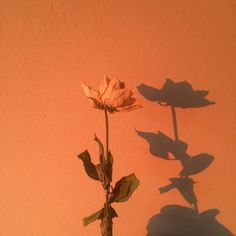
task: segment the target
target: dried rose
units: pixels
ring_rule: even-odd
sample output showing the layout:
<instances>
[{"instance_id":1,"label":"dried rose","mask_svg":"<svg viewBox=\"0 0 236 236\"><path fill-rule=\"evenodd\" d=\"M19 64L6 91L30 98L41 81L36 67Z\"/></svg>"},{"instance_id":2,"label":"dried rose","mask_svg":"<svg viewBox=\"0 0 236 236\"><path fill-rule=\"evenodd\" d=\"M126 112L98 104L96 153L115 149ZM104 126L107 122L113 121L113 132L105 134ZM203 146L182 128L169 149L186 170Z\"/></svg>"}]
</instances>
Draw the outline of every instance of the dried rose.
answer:
<instances>
[{"instance_id":1,"label":"dried rose","mask_svg":"<svg viewBox=\"0 0 236 236\"><path fill-rule=\"evenodd\" d=\"M106 76L104 80L99 87L98 90L95 90L85 83L83 81L82 87L86 97L92 100L94 107L102 110L106 110L111 113L116 112L121 112L130 111L139 108L141 108L141 105L137 103L136 99L132 97L133 93L131 90L125 88L125 84L117 79L110 79Z\"/></svg>"}]
</instances>

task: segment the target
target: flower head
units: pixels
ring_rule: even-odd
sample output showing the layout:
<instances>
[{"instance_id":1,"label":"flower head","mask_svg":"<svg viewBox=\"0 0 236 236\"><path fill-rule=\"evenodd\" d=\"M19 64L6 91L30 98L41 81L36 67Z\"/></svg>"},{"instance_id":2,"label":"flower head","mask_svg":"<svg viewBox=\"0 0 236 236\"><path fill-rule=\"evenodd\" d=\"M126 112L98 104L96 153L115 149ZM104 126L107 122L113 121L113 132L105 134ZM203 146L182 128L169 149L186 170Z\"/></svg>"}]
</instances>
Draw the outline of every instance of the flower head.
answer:
<instances>
[{"instance_id":1,"label":"flower head","mask_svg":"<svg viewBox=\"0 0 236 236\"><path fill-rule=\"evenodd\" d=\"M133 93L131 90L125 88L125 84L117 79L111 79L106 76L104 80L99 87L98 90L95 90L85 83L83 82L82 86L85 96L91 100L93 101L94 107L99 109L106 110L111 113L116 112L130 111L141 107L141 105L137 103L136 99L132 97Z\"/></svg>"}]
</instances>

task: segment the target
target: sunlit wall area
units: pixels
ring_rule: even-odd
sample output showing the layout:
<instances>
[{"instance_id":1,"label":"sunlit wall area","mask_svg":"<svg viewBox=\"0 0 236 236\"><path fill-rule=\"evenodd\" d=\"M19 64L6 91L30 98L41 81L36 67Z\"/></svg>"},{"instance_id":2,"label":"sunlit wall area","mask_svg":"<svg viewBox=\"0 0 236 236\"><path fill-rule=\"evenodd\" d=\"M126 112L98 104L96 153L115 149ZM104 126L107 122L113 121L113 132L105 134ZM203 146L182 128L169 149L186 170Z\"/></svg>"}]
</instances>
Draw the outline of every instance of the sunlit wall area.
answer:
<instances>
[{"instance_id":1,"label":"sunlit wall area","mask_svg":"<svg viewBox=\"0 0 236 236\"><path fill-rule=\"evenodd\" d=\"M192 109L177 109L177 117L179 136L189 145L188 152L192 155L208 153L214 156L214 162L204 171L194 176L196 195L198 199L200 212L216 208L221 212L215 218L235 235L236 233L235 217L236 211L235 196L235 124L236 46L236 0L206 0L202 1L182 0L129 0L125 1L111 0L42 0L38 1L24 0L5 0L0 3L0 148L1 152L0 165L0 232L2 236L75 236L82 235L87 236L100 235L99 221L83 228L82 218L100 209L104 201L104 194L100 185L87 177L82 164L76 155L89 148L95 162L98 161L97 146L93 139L95 134L105 140L104 113L94 108L82 93L81 84L84 80L96 89L105 75L125 81L128 88L134 88L143 83L160 89L168 77L176 82L187 81L197 90L209 90L208 98L217 103L208 107ZM144 108L130 112L110 114L110 145L114 158L114 182L124 176L134 172L140 181L140 185L128 202L114 204L119 217L114 219L114 235L142 236L146 234L146 227L151 217L159 213L161 208L170 204L189 205L176 190L160 195L158 188L169 183L169 178L178 176L181 166L176 162L168 162L156 157L150 153L148 143L137 135L136 129L154 133L160 131L174 138L170 109L147 100L136 90L136 96Z\"/></svg>"}]
</instances>

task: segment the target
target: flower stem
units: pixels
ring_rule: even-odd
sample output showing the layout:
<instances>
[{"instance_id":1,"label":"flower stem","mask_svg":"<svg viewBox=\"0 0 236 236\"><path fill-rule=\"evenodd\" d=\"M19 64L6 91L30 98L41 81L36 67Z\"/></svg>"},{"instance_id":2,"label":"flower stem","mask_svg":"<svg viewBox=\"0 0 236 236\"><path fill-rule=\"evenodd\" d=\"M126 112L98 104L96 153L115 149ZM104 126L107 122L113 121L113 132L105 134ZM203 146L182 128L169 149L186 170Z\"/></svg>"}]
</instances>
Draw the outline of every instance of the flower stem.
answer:
<instances>
[{"instance_id":1,"label":"flower stem","mask_svg":"<svg viewBox=\"0 0 236 236\"><path fill-rule=\"evenodd\" d=\"M176 142L178 139L179 141L178 131L177 127L177 123L176 112L175 107L171 106L172 117L173 121L174 133Z\"/></svg>"},{"instance_id":2,"label":"flower stem","mask_svg":"<svg viewBox=\"0 0 236 236\"><path fill-rule=\"evenodd\" d=\"M104 205L104 216L101 223L101 230L102 236L112 236L112 225L113 227L112 219L110 216L110 212L111 206L109 202L110 194L110 180L108 180L108 182L105 187L104 185L105 197L106 201ZM109 128L108 113L106 109L104 110L105 118L105 131L106 137L105 156L105 161L104 172L105 170L104 176L107 176L107 165L108 161L109 145Z\"/></svg>"},{"instance_id":3,"label":"flower stem","mask_svg":"<svg viewBox=\"0 0 236 236\"><path fill-rule=\"evenodd\" d=\"M106 141L105 154L105 158L106 162L108 159L109 145L109 129L108 114L106 109L104 110L105 114L105 127L106 131L105 129L106 135Z\"/></svg>"}]
</instances>

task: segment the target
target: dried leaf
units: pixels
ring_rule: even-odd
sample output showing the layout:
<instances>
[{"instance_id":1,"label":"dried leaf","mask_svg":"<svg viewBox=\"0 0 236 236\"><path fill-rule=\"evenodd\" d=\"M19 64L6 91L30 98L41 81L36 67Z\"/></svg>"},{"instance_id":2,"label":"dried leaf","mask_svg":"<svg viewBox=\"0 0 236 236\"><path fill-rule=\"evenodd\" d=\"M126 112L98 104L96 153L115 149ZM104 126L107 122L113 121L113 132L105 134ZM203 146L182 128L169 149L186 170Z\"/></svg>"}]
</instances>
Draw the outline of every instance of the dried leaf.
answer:
<instances>
[{"instance_id":1,"label":"dried leaf","mask_svg":"<svg viewBox=\"0 0 236 236\"><path fill-rule=\"evenodd\" d=\"M102 182L102 186L106 189L109 187L110 181L107 175L106 166L105 164L98 164L96 167L99 177L100 181Z\"/></svg>"},{"instance_id":2,"label":"dried leaf","mask_svg":"<svg viewBox=\"0 0 236 236\"><path fill-rule=\"evenodd\" d=\"M86 226L91 223L95 221L96 220L101 219L103 223L107 223L106 222L109 218L110 220L115 217L118 217L118 215L115 210L115 209L110 206L109 209L108 213L105 216L104 209L105 208L103 208L89 216L84 218L83 221L83 225Z\"/></svg>"},{"instance_id":3,"label":"dried leaf","mask_svg":"<svg viewBox=\"0 0 236 236\"><path fill-rule=\"evenodd\" d=\"M111 183L112 180L112 176L113 166L113 157L110 151L108 153L108 158L106 166L106 173L107 177Z\"/></svg>"},{"instance_id":4,"label":"dried leaf","mask_svg":"<svg viewBox=\"0 0 236 236\"><path fill-rule=\"evenodd\" d=\"M114 217L118 217L118 216L115 210L110 206L107 214L106 215L104 211L104 213L101 220L101 228L102 236L112 236L112 227L113 223L112 220Z\"/></svg>"},{"instance_id":5,"label":"dried leaf","mask_svg":"<svg viewBox=\"0 0 236 236\"><path fill-rule=\"evenodd\" d=\"M103 145L99 138L95 135L95 140L98 144L99 148L99 153L100 163L101 164L97 165L97 169L99 173L100 178L103 183L103 186L106 187L112 180L112 173L113 163L113 159L112 155L110 151L108 152L107 161L105 157L104 149Z\"/></svg>"},{"instance_id":6,"label":"dried leaf","mask_svg":"<svg viewBox=\"0 0 236 236\"><path fill-rule=\"evenodd\" d=\"M103 165L102 164L98 164L97 166L96 164L96 168L100 181L103 182L104 182L104 174Z\"/></svg>"},{"instance_id":7,"label":"dried leaf","mask_svg":"<svg viewBox=\"0 0 236 236\"><path fill-rule=\"evenodd\" d=\"M105 163L105 159L104 148L102 143L99 138L95 135L94 136L94 140L98 143L99 149L99 155L100 163Z\"/></svg>"},{"instance_id":8,"label":"dried leaf","mask_svg":"<svg viewBox=\"0 0 236 236\"><path fill-rule=\"evenodd\" d=\"M118 217L118 215L114 208L110 206L109 215L109 217L114 218L114 217Z\"/></svg>"},{"instance_id":9,"label":"dried leaf","mask_svg":"<svg viewBox=\"0 0 236 236\"><path fill-rule=\"evenodd\" d=\"M91 158L89 153L87 150L85 151L78 155L78 156L83 162L85 169L86 172L89 177L95 180L100 180L99 177L96 167L91 161Z\"/></svg>"},{"instance_id":10,"label":"dried leaf","mask_svg":"<svg viewBox=\"0 0 236 236\"><path fill-rule=\"evenodd\" d=\"M102 209L89 216L84 218L83 221L83 225L86 226L91 223L95 221L96 220L101 219L103 214L104 208L102 208Z\"/></svg>"},{"instance_id":11,"label":"dried leaf","mask_svg":"<svg viewBox=\"0 0 236 236\"><path fill-rule=\"evenodd\" d=\"M113 202L123 202L127 201L134 191L138 186L139 185L139 181L134 174L131 174L131 175L124 177L123 177L117 182L113 191L113 198L110 200Z\"/></svg>"}]
</instances>

